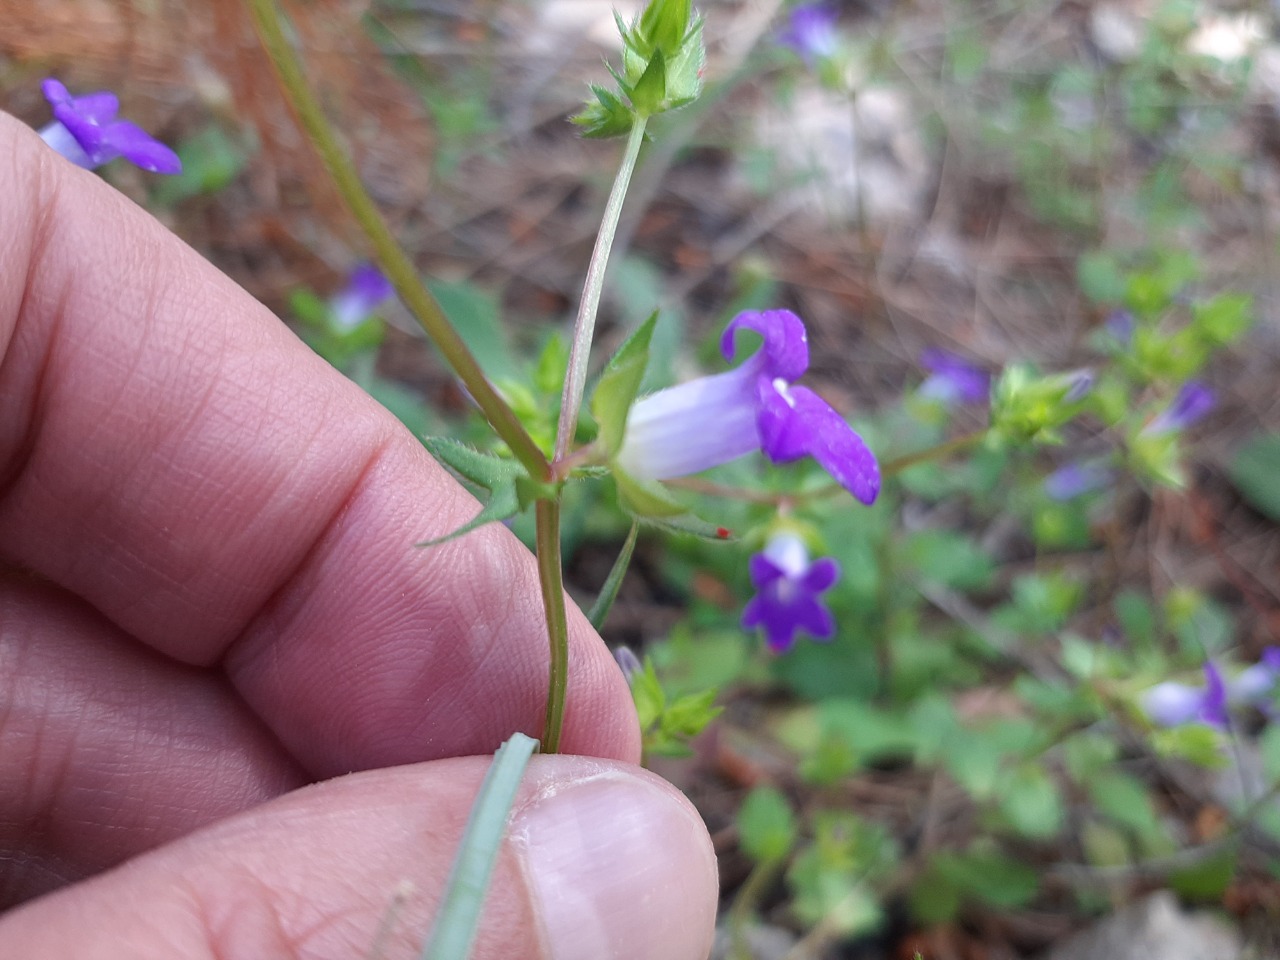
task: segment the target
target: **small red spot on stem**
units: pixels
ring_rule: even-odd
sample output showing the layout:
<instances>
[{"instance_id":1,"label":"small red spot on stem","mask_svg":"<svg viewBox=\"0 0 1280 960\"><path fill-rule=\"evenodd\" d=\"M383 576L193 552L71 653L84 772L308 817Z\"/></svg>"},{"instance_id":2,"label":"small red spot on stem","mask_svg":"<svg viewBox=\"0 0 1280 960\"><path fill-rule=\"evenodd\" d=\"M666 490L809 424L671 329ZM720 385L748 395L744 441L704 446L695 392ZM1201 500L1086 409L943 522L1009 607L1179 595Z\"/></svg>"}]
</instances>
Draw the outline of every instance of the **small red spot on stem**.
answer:
<instances>
[{"instance_id":1,"label":"small red spot on stem","mask_svg":"<svg viewBox=\"0 0 1280 960\"><path fill-rule=\"evenodd\" d=\"M721 539L728 539L731 535L731 531L724 527L716 527L716 536Z\"/></svg>"}]
</instances>

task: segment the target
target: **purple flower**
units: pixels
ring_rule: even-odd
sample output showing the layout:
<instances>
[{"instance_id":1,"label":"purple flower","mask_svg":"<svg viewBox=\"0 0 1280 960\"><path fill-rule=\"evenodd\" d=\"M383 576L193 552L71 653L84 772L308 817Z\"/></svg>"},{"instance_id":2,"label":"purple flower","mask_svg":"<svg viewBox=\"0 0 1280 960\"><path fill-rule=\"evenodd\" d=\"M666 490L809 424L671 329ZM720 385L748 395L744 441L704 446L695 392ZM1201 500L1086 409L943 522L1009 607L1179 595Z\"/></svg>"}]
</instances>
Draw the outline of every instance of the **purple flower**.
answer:
<instances>
[{"instance_id":1,"label":"purple flower","mask_svg":"<svg viewBox=\"0 0 1280 960\"><path fill-rule=\"evenodd\" d=\"M131 122L116 119L120 103L114 94L104 91L73 98L61 81L49 78L42 82L42 90L53 110L55 120L39 132L42 138L57 152L73 163L86 169L93 169L121 156L145 170L165 174L181 173L182 166L177 154Z\"/></svg>"},{"instance_id":2,"label":"purple flower","mask_svg":"<svg viewBox=\"0 0 1280 960\"><path fill-rule=\"evenodd\" d=\"M635 677L643 673L643 664L634 652L628 646L622 645L613 650L615 660L629 685L634 682Z\"/></svg>"},{"instance_id":3,"label":"purple flower","mask_svg":"<svg viewBox=\"0 0 1280 960\"><path fill-rule=\"evenodd\" d=\"M842 417L814 392L791 383L809 368L807 337L803 322L789 310L740 313L724 330L720 351L730 362L735 356L735 332L744 328L758 332L765 339L761 348L735 369L656 392L634 404L628 418L624 442L617 456L618 466L639 480L661 480L700 472L760 449L775 463L790 462L807 455L817 460L842 486L866 505L875 501L881 483L876 457Z\"/></svg>"},{"instance_id":4,"label":"purple flower","mask_svg":"<svg viewBox=\"0 0 1280 960\"><path fill-rule=\"evenodd\" d=\"M1105 322L1105 328L1112 337L1122 345L1128 346L1132 340L1136 325L1136 321L1132 312L1126 309L1117 309L1108 316Z\"/></svg>"},{"instance_id":5,"label":"purple flower","mask_svg":"<svg viewBox=\"0 0 1280 960\"><path fill-rule=\"evenodd\" d=\"M777 34L777 42L793 50L810 63L829 57L835 52L837 45L836 25L837 21L836 12L824 4L805 4L792 9L788 26Z\"/></svg>"},{"instance_id":6,"label":"purple flower","mask_svg":"<svg viewBox=\"0 0 1280 960\"><path fill-rule=\"evenodd\" d=\"M1111 482L1111 470L1099 461L1068 463L1048 476L1044 483L1045 492L1053 500L1064 502L1103 488Z\"/></svg>"},{"instance_id":7,"label":"purple flower","mask_svg":"<svg viewBox=\"0 0 1280 960\"><path fill-rule=\"evenodd\" d=\"M1204 664L1205 686L1199 687L1173 682L1162 683L1144 692L1141 697L1142 707L1153 723L1164 727L1172 727L1194 722L1200 722L1219 729L1226 729L1229 724L1227 709L1227 690L1220 673L1211 661Z\"/></svg>"},{"instance_id":8,"label":"purple flower","mask_svg":"<svg viewBox=\"0 0 1280 960\"><path fill-rule=\"evenodd\" d=\"M1265 650L1260 661L1244 669L1229 685L1229 696L1232 701L1245 703L1261 707L1266 706L1280 677L1280 647L1272 646Z\"/></svg>"},{"instance_id":9,"label":"purple flower","mask_svg":"<svg viewBox=\"0 0 1280 960\"><path fill-rule=\"evenodd\" d=\"M947 405L984 403L988 401L990 393L990 375L986 372L958 356L939 349L931 348L922 352L919 363L930 373L919 389L920 395Z\"/></svg>"},{"instance_id":10,"label":"purple flower","mask_svg":"<svg viewBox=\"0 0 1280 960\"><path fill-rule=\"evenodd\" d=\"M1162 434L1184 429L1200 420L1212 410L1216 403L1216 396L1213 390L1201 382L1192 380L1184 384L1168 408L1154 418L1142 431L1148 434Z\"/></svg>"},{"instance_id":11,"label":"purple flower","mask_svg":"<svg viewBox=\"0 0 1280 960\"><path fill-rule=\"evenodd\" d=\"M351 329L366 321L383 301L390 297L394 291L391 284L378 269L369 264L361 264L353 270L345 287L330 299L329 305L334 324L343 329Z\"/></svg>"},{"instance_id":12,"label":"purple flower","mask_svg":"<svg viewBox=\"0 0 1280 960\"><path fill-rule=\"evenodd\" d=\"M839 577L839 565L832 558L821 558L810 562L807 549L799 537L790 533L779 533L770 539L761 553L753 555L750 561L750 576L757 593L746 605L740 622L745 629L763 628L768 646L774 652L785 652L793 645L796 632L803 629L817 639L830 639L835 631L835 620L819 599L819 595L830 588Z\"/></svg>"}]
</instances>

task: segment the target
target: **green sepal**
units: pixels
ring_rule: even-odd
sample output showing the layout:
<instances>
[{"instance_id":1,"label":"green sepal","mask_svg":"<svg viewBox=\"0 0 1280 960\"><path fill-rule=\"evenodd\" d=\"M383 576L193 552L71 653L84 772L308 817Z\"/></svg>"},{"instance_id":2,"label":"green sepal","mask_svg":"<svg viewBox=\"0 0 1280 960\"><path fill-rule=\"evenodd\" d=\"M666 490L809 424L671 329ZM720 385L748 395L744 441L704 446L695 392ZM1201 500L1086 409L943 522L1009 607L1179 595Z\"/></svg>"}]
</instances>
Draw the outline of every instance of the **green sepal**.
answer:
<instances>
[{"instance_id":1,"label":"green sepal","mask_svg":"<svg viewBox=\"0 0 1280 960\"><path fill-rule=\"evenodd\" d=\"M608 138L627 134L633 125L634 117L633 111L615 94L601 86L592 84L591 89L596 98L596 102L589 102L580 113L571 118L571 122L584 128L583 135L592 138Z\"/></svg>"},{"instance_id":2,"label":"green sepal","mask_svg":"<svg viewBox=\"0 0 1280 960\"><path fill-rule=\"evenodd\" d=\"M619 504L623 511L637 521L672 532L691 534L709 540L722 540L718 528L700 519L683 504L673 498L657 483L641 481L627 474L615 465L613 475L618 492Z\"/></svg>"},{"instance_id":3,"label":"green sepal","mask_svg":"<svg viewBox=\"0 0 1280 960\"><path fill-rule=\"evenodd\" d=\"M625 542L608 575L604 584L601 588L596 600L587 614L588 621L597 632L601 630L614 603L630 563L638 537L639 523L633 522Z\"/></svg>"},{"instance_id":4,"label":"green sepal","mask_svg":"<svg viewBox=\"0 0 1280 960\"><path fill-rule=\"evenodd\" d=\"M627 418L637 395L649 361L649 350L658 314L656 309L627 339L609 362L600 377L591 401L591 412L598 425L598 443L607 457L612 458L621 449L625 434Z\"/></svg>"},{"instance_id":5,"label":"green sepal","mask_svg":"<svg viewBox=\"0 0 1280 960\"><path fill-rule=\"evenodd\" d=\"M628 93L629 97L636 112L644 116L650 116L663 109L666 98L666 75L665 58L661 50L655 50L645 70Z\"/></svg>"},{"instance_id":6,"label":"green sepal","mask_svg":"<svg viewBox=\"0 0 1280 960\"><path fill-rule=\"evenodd\" d=\"M419 547L430 547L458 538L487 523L504 520L517 514L521 509L520 481L530 479L518 463L481 452L450 438L430 437L424 439L424 444L435 459L472 484L488 491L489 495L478 514L461 527L444 536L414 544Z\"/></svg>"}]
</instances>

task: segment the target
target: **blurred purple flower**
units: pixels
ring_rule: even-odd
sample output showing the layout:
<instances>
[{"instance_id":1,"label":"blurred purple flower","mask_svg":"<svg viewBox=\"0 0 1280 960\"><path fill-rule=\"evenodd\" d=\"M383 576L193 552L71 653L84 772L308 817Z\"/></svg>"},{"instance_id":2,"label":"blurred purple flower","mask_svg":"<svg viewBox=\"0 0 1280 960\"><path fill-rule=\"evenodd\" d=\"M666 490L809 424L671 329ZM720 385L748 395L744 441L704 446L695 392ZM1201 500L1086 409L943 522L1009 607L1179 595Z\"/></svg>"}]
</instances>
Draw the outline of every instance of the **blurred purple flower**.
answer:
<instances>
[{"instance_id":1,"label":"blurred purple flower","mask_svg":"<svg viewBox=\"0 0 1280 960\"><path fill-rule=\"evenodd\" d=\"M1068 463L1048 476L1044 483L1045 492L1053 500L1064 502L1105 487L1111 482L1112 476L1111 470L1103 463L1096 461Z\"/></svg>"},{"instance_id":2,"label":"blurred purple flower","mask_svg":"<svg viewBox=\"0 0 1280 960\"><path fill-rule=\"evenodd\" d=\"M803 322L789 310L740 313L726 328L721 340L722 355L731 362L735 354L734 335L743 328L757 332L765 339L761 348L734 370L690 381L655 393L636 402L629 413L624 441L616 461L629 475L642 480L661 480L700 472L760 449L776 464L811 455L851 494L866 505L875 501L880 485L879 467L873 453L842 416L811 390L791 383L809 368L807 336Z\"/></svg>"},{"instance_id":3,"label":"blurred purple flower","mask_svg":"<svg viewBox=\"0 0 1280 960\"><path fill-rule=\"evenodd\" d=\"M788 25L776 35L778 43L795 51L809 63L829 57L837 50L837 35L836 31L837 13L824 3L800 5L792 10Z\"/></svg>"},{"instance_id":4,"label":"blurred purple flower","mask_svg":"<svg viewBox=\"0 0 1280 960\"><path fill-rule=\"evenodd\" d=\"M1155 725L1171 728L1195 721L1220 729L1226 729L1229 724L1227 709L1227 690L1220 673L1212 662L1208 661L1204 664L1205 686L1197 687L1170 681L1159 684L1141 694L1142 708Z\"/></svg>"},{"instance_id":5,"label":"blurred purple flower","mask_svg":"<svg viewBox=\"0 0 1280 960\"><path fill-rule=\"evenodd\" d=\"M762 628L769 648L778 654L792 647L797 632L803 630L820 640L830 639L835 633L835 620L819 599L819 595L829 589L839 577L839 566L833 558L821 558L810 562L807 549L800 537L790 533L779 533L770 538L763 551L751 557L750 576L757 593L744 608L741 623L745 629Z\"/></svg>"},{"instance_id":6,"label":"blurred purple flower","mask_svg":"<svg viewBox=\"0 0 1280 960\"><path fill-rule=\"evenodd\" d=\"M947 405L985 403L990 399L990 375L973 364L956 355L940 349L931 348L921 352L920 365L931 373L919 387L920 395Z\"/></svg>"},{"instance_id":7,"label":"blurred purple flower","mask_svg":"<svg viewBox=\"0 0 1280 960\"><path fill-rule=\"evenodd\" d=\"M1158 415L1143 428L1143 432L1149 434L1160 434L1184 429L1200 420L1212 410L1216 403L1216 395L1213 390L1201 382L1193 380L1184 384L1168 408Z\"/></svg>"},{"instance_id":8,"label":"blurred purple flower","mask_svg":"<svg viewBox=\"0 0 1280 960\"><path fill-rule=\"evenodd\" d=\"M1105 322L1105 329L1122 345L1128 345L1132 340L1136 325L1136 321L1132 312L1126 309L1117 309L1108 316Z\"/></svg>"},{"instance_id":9,"label":"blurred purple flower","mask_svg":"<svg viewBox=\"0 0 1280 960\"><path fill-rule=\"evenodd\" d=\"M358 266L353 270L345 287L330 299L329 305L334 324L343 329L351 329L366 321L379 306L394 293L394 288L388 279L375 267L366 263Z\"/></svg>"},{"instance_id":10,"label":"blurred purple flower","mask_svg":"<svg viewBox=\"0 0 1280 960\"><path fill-rule=\"evenodd\" d=\"M1241 702L1260 707L1266 706L1280 677L1280 647L1271 646L1265 650L1259 662L1244 669L1228 686L1229 698L1234 702Z\"/></svg>"},{"instance_id":11,"label":"blurred purple flower","mask_svg":"<svg viewBox=\"0 0 1280 960\"><path fill-rule=\"evenodd\" d=\"M60 81L49 77L42 82L42 90L53 110L55 120L40 131L40 135L51 148L73 163L86 169L94 169L118 157L123 157L144 170L165 174L180 174L182 166L176 153L131 122L116 119L119 108L118 98L106 90L74 98Z\"/></svg>"},{"instance_id":12,"label":"blurred purple flower","mask_svg":"<svg viewBox=\"0 0 1280 960\"><path fill-rule=\"evenodd\" d=\"M635 677L642 673L644 669L642 663L635 653L628 646L622 645L613 650L615 660L629 685L633 682Z\"/></svg>"}]
</instances>

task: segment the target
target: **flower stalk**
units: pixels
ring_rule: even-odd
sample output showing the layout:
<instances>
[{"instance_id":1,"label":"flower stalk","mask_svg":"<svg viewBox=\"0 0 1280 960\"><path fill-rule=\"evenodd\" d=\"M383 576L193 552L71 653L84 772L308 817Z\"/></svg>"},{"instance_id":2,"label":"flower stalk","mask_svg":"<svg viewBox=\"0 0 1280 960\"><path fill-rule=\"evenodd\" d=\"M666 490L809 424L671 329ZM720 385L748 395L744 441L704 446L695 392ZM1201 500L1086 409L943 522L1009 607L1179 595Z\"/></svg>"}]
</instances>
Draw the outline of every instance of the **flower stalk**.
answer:
<instances>
[{"instance_id":1,"label":"flower stalk","mask_svg":"<svg viewBox=\"0 0 1280 960\"><path fill-rule=\"evenodd\" d=\"M379 264L412 314L474 399L499 437L535 479L551 479L550 463L510 407L485 377L482 369L419 276L364 187L353 164L342 147L303 75L300 59L284 35L275 0L246 0L259 36L283 88L306 133L316 149L346 205L364 231L375 252Z\"/></svg>"},{"instance_id":2,"label":"flower stalk","mask_svg":"<svg viewBox=\"0 0 1280 960\"><path fill-rule=\"evenodd\" d=\"M624 201L644 138L647 116L638 114L631 129L621 163L606 204L601 225L587 270L583 291L575 324L573 339L562 398L553 461L558 464L567 456L576 429L584 392L591 345L606 272Z\"/></svg>"},{"instance_id":3,"label":"flower stalk","mask_svg":"<svg viewBox=\"0 0 1280 960\"><path fill-rule=\"evenodd\" d=\"M564 594L560 537L560 500L538 500L535 507L536 539L536 556L550 646L549 684L542 740L542 751L549 754L558 752L564 716L567 685L568 659L567 613Z\"/></svg>"}]
</instances>

